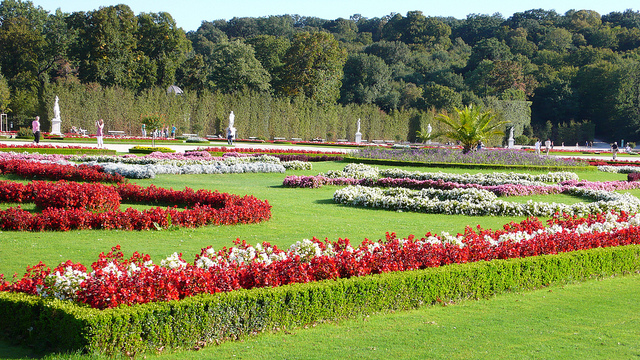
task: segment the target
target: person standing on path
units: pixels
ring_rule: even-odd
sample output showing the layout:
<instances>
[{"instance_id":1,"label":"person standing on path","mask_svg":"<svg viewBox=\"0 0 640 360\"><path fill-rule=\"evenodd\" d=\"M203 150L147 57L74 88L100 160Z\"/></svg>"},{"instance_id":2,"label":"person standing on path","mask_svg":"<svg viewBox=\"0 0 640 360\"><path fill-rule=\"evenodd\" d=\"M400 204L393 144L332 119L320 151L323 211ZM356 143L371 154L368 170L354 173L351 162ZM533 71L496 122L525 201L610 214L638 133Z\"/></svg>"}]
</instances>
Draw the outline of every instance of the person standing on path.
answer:
<instances>
[{"instance_id":1,"label":"person standing on path","mask_svg":"<svg viewBox=\"0 0 640 360\"><path fill-rule=\"evenodd\" d=\"M539 139L537 141L536 139L535 146L535 151L537 155L540 155L541 145L541 143Z\"/></svg>"},{"instance_id":2,"label":"person standing on path","mask_svg":"<svg viewBox=\"0 0 640 360\"><path fill-rule=\"evenodd\" d=\"M552 143L550 139L548 139L545 141L545 145L546 155L549 155L549 153L551 146Z\"/></svg>"},{"instance_id":3,"label":"person standing on path","mask_svg":"<svg viewBox=\"0 0 640 360\"><path fill-rule=\"evenodd\" d=\"M618 142L614 142L611 146L612 153L613 159L614 160L616 159L617 153L619 149L617 143Z\"/></svg>"},{"instance_id":4,"label":"person standing on path","mask_svg":"<svg viewBox=\"0 0 640 360\"><path fill-rule=\"evenodd\" d=\"M36 116L34 120L32 122L32 131L34 135L34 142L35 144L39 144L40 138L40 127L39 116Z\"/></svg>"},{"instance_id":5,"label":"person standing on path","mask_svg":"<svg viewBox=\"0 0 640 360\"><path fill-rule=\"evenodd\" d=\"M103 148L103 133L104 123L103 119L100 119L100 120L96 122L97 131L96 132L97 144L98 148Z\"/></svg>"}]
</instances>

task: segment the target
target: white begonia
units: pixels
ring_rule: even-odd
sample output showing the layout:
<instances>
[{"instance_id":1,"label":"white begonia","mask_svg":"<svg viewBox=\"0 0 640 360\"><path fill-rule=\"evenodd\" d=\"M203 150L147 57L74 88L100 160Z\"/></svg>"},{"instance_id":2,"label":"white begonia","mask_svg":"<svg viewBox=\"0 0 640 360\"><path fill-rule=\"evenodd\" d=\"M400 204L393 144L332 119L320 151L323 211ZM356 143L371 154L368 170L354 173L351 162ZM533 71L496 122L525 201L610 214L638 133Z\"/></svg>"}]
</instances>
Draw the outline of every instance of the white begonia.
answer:
<instances>
[{"instance_id":1,"label":"white begonia","mask_svg":"<svg viewBox=\"0 0 640 360\"><path fill-rule=\"evenodd\" d=\"M176 269L183 268L187 266L187 262L181 259L180 260L180 255L176 252L175 252L169 256L161 261L161 266L165 268L172 269Z\"/></svg>"},{"instance_id":2,"label":"white begonia","mask_svg":"<svg viewBox=\"0 0 640 360\"><path fill-rule=\"evenodd\" d=\"M582 216L604 212L612 210L634 213L640 211L640 200L627 193L620 193L574 187L567 189L570 194L591 198L597 201L589 203L578 203L569 205L558 203L544 203L529 201L524 204L500 200L492 193L485 190L473 188L446 190L432 189L414 190L403 188L377 188L358 186L349 186L338 190L334 194L334 201L348 205L432 213L471 215L508 216L551 216L555 213L564 213Z\"/></svg>"},{"instance_id":3,"label":"white begonia","mask_svg":"<svg viewBox=\"0 0 640 360\"><path fill-rule=\"evenodd\" d=\"M298 241L290 246L289 253L291 257L299 256L304 261L309 261L311 258L323 255L322 254L322 250L318 244L308 239L303 239L302 241Z\"/></svg>"},{"instance_id":4,"label":"white begonia","mask_svg":"<svg viewBox=\"0 0 640 360\"><path fill-rule=\"evenodd\" d=\"M49 275L44 278L44 286L39 284L36 288L37 293L43 297L51 297L62 300L77 300L77 292L81 289L80 285L90 276L87 273L82 271L73 269L71 266L67 266L62 274L58 271Z\"/></svg>"}]
</instances>

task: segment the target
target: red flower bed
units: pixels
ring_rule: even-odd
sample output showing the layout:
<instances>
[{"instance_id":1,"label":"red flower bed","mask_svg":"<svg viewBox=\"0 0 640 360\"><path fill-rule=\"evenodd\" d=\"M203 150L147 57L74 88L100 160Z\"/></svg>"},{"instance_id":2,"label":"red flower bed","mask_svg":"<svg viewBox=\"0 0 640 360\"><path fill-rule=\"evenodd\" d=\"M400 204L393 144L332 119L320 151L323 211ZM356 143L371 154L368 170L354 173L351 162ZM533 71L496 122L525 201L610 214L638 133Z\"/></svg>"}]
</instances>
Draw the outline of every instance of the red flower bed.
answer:
<instances>
[{"instance_id":1,"label":"red flower bed","mask_svg":"<svg viewBox=\"0 0 640 360\"><path fill-rule=\"evenodd\" d=\"M91 265L93 270L78 281L75 295L78 301L103 309L121 305L180 299L202 293L212 293L259 287L273 287L287 284L349 277L388 272L421 269L449 264L533 256L594 248L627 245L640 243L640 228L637 219L631 219L627 213L610 213L584 218L557 216L550 220L547 227L535 218L508 224L498 231L469 227L455 239L436 236L429 233L420 240L411 235L406 239L398 239L394 233L387 233L386 239L375 242L366 240L358 247L352 247L348 239L340 239L336 242L313 240L305 246L317 247L321 254L314 250L305 253L304 246L285 252L265 242L261 248L251 248L244 242L236 241L236 247L215 252L209 248L202 249L192 265L187 263L176 254L160 266L150 262L150 256L137 253L127 260L118 245L108 254L100 254L98 261ZM47 282L47 276L56 272L62 273L70 269L81 270L81 265L67 262L52 271L41 263L27 270L23 278L13 284L0 279L0 290L37 294ZM266 256L255 256L256 251ZM622 228L615 228L617 222ZM603 231L608 227L613 230Z\"/></svg>"},{"instance_id":2,"label":"red flower bed","mask_svg":"<svg viewBox=\"0 0 640 360\"><path fill-rule=\"evenodd\" d=\"M77 166L21 160L11 159L13 160L0 160L0 173L17 175L21 177L35 179L60 180L94 182L100 182L121 183L125 181L124 177L118 174L113 175L105 173L101 166L93 166L81 165Z\"/></svg>"},{"instance_id":3,"label":"red flower bed","mask_svg":"<svg viewBox=\"0 0 640 360\"><path fill-rule=\"evenodd\" d=\"M254 223L268 220L271 215L269 203L250 196L239 196L205 190L194 191L188 188L182 191L152 187L145 188L131 184L121 184L114 186L91 184L33 182L27 185L3 180L0 184L0 202L34 202L44 209L41 213L32 214L18 207L0 211L0 230L36 231L55 230L65 231L79 229L108 229L141 230L167 228L172 226L195 227L211 224L222 225L241 223ZM173 205L174 207L165 209L157 208L141 211L129 208L124 211L118 210L120 199L126 202ZM189 207L181 211L174 206L179 205ZM105 211L99 213L93 211Z\"/></svg>"},{"instance_id":4,"label":"red flower bed","mask_svg":"<svg viewBox=\"0 0 640 360\"><path fill-rule=\"evenodd\" d=\"M265 149L243 148L212 147L206 147L202 148L198 148L196 151L220 152L223 153L235 152L242 153L250 153L273 154L305 154L344 155L344 152L318 151L314 150L292 149Z\"/></svg>"},{"instance_id":5,"label":"red flower bed","mask_svg":"<svg viewBox=\"0 0 640 360\"><path fill-rule=\"evenodd\" d=\"M0 144L0 148L17 149L29 148L32 149L94 149L98 150L98 148L91 147L87 147L71 145L66 145L62 146L46 144L35 144L28 143L24 144Z\"/></svg>"}]
</instances>

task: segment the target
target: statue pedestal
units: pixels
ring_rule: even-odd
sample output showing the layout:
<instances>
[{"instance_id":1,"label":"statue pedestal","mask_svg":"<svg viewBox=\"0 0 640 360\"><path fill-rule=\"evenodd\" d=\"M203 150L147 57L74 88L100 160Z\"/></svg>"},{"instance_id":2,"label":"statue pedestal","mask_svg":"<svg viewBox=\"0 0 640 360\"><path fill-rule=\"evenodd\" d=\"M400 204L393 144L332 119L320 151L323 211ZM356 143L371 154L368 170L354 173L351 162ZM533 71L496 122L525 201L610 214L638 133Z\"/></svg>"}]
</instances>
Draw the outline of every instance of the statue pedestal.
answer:
<instances>
[{"instance_id":1,"label":"statue pedestal","mask_svg":"<svg viewBox=\"0 0 640 360\"><path fill-rule=\"evenodd\" d=\"M355 143L361 143L362 141L362 134L359 132L358 131L355 135Z\"/></svg>"},{"instance_id":2,"label":"statue pedestal","mask_svg":"<svg viewBox=\"0 0 640 360\"><path fill-rule=\"evenodd\" d=\"M55 135L63 135L61 132L61 119L59 118L55 118L51 121L51 125L52 129L50 133L50 134Z\"/></svg>"},{"instance_id":3,"label":"statue pedestal","mask_svg":"<svg viewBox=\"0 0 640 360\"><path fill-rule=\"evenodd\" d=\"M516 147L514 145L514 138L513 140L512 138L508 140L508 148L512 148Z\"/></svg>"}]
</instances>

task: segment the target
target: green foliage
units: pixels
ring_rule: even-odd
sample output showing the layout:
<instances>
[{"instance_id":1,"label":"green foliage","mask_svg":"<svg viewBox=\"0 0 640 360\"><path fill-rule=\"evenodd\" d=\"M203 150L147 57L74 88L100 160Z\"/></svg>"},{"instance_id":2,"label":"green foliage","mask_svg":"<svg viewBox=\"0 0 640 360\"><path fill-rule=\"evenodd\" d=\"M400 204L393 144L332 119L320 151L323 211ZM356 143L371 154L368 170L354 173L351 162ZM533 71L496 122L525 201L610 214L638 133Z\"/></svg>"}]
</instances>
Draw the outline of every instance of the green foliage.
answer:
<instances>
[{"instance_id":1,"label":"green foliage","mask_svg":"<svg viewBox=\"0 0 640 360\"><path fill-rule=\"evenodd\" d=\"M289 96L296 96L303 95L320 103L331 104L338 100L343 72L343 66L346 60L346 51L340 48L339 43L329 34L320 32L312 33L303 32L295 35L284 59L284 68L282 77L283 85L281 92Z\"/></svg>"},{"instance_id":2,"label":"green foliage","mask_svg":"<svg viewBox=\"0 0 640 360\"><path fill-rule=\"evenodd\" d=\"M417 308L424 305L466 299L486 298L504 292L538 288L551 285L640 271L640 246L625 246L515 259L452 265L415 271L388 273L370 276L285 286L274 288L263 288L210 295L203 295L172 302L146 304L101 311L80 306L68 302L18 294L0 293L0 326L4 329L3 336L46 348L57 350L81 350L91 353L98 352L111 355L153 352L160 348L190 348L202 342L210 343L243 338L253 333L279 329L290 329L321 321L347 319L376 313Z\"/></svg>"},{"instance_id":3,"label":"green foliage","mask_svg":"<svg viewBox=\"0 0 640 360\"><path fill-rule=\"evenodd\" d=\"M24 127L20 127L16 135L19 138L24 138L22 139L29 138L33 138L33 133L31 128Z\"/></svg>"},{"instance_id":4,"label":"green foliage","mask_svg":"<svg viewBox=\"0 0 640 360\"><path fill-rule=\"evenodd\" d=\"M444 136L454 141L460 142L463 147L463 153L468 153L481 141L485 142L495 136L504 134L499 128L503 125L508 123L508 121L493 121L496 115L489 111L481 111L478 107L468 106L461 110L456 108L457 117L450 117L444 114L440 114L435 118L449 128L434 137Z\"/></svg>"},{"instance_id":5,"label":"green foliage","mask_svg":"<svg viewBox=\"0 0 640 360\"><path fill-rule=\"evenodd\" d=\"M140 122L145 125L148 131L153 131L162 128L166 122L166 118L164 114L156 113L152 113L154 114L149 114L142 116Z\"/></svg>"}]
</instances>

